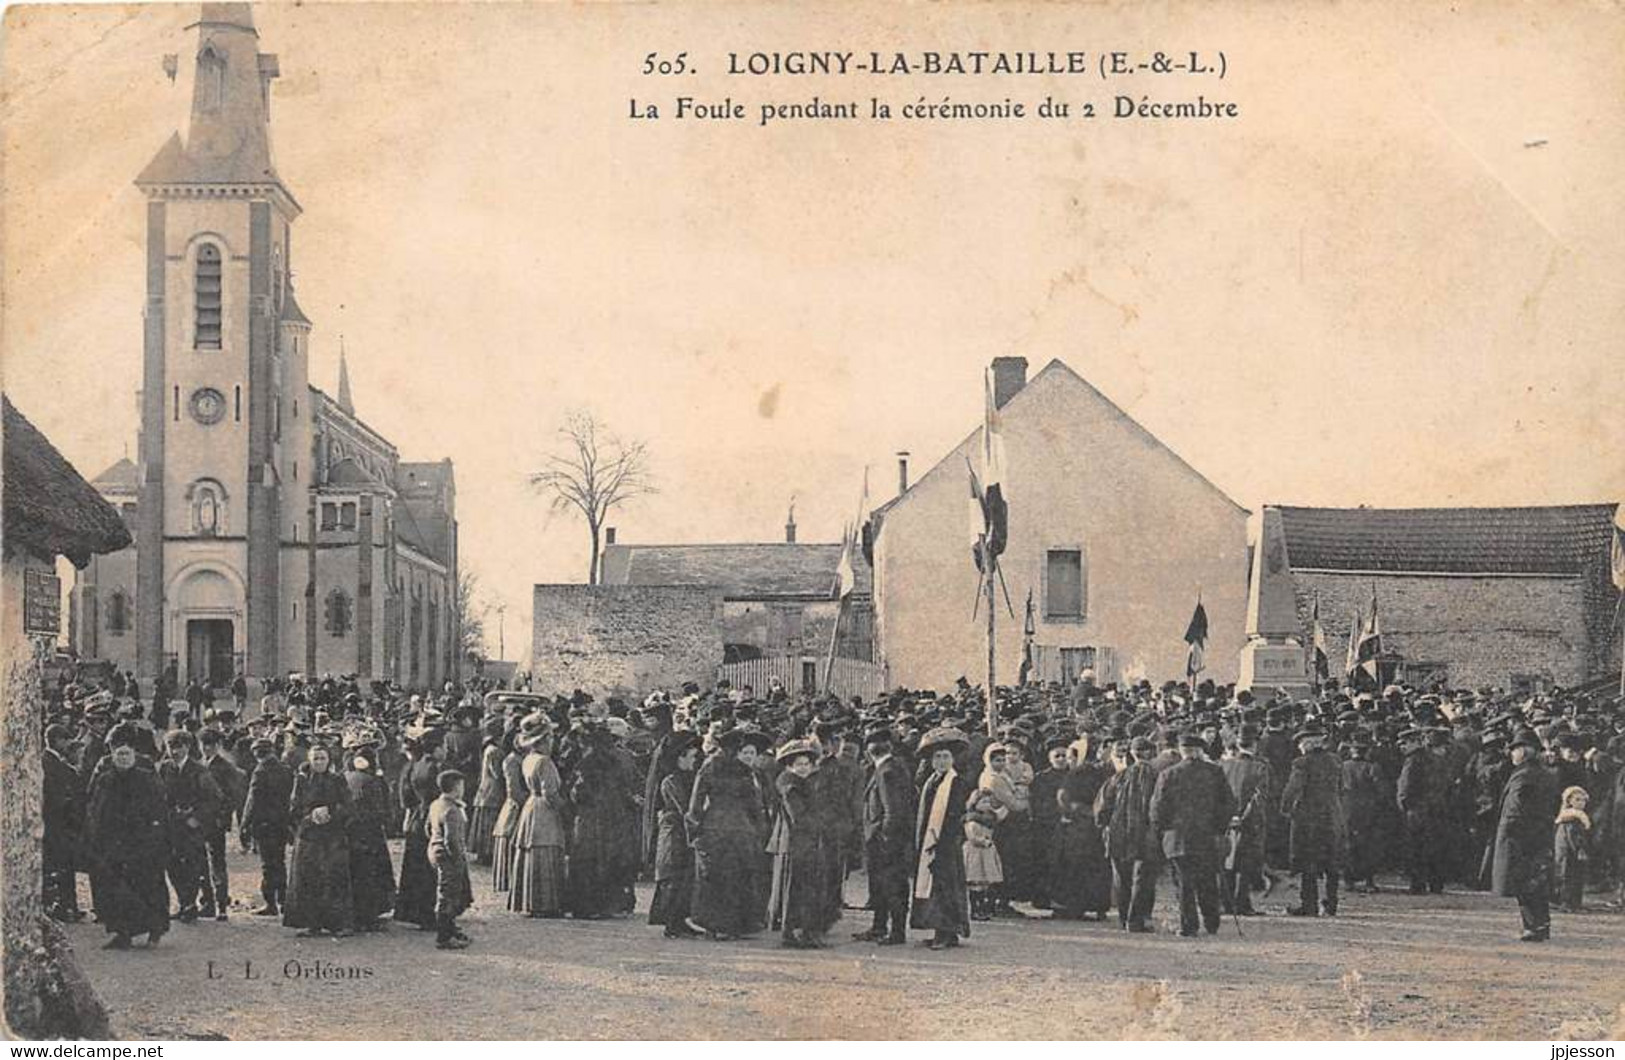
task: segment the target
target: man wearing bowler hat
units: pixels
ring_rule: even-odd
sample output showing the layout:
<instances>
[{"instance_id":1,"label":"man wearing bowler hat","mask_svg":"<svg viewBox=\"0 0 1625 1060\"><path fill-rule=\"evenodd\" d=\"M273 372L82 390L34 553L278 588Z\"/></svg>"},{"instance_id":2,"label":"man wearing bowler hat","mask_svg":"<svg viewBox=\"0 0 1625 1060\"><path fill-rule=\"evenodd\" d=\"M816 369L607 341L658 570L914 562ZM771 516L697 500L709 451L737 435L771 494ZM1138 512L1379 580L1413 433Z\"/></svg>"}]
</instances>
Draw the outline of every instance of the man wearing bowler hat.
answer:
<instances>
[{"instance_id":1,"label":"man wearing bowler hat","mask_svg":"<svg viewBox=\"0 0 1625 1060\"><path fill-rule=\"evenodd\" d=\"M1510 752L1514 767L1503 792L1496 836L1493 869L1493 884L1496 895L1517 898L1523 927L1522 942L1542 942L1549 939L1551 923L1549 901L1554 844L1555 818L1559 805L1558 779L1538 760L1543 745L1533 732L1525 730L1513 739Z\"/></svg>"},{"instance_id":2,"label":"man wearing bowler hat","mask_svg":"<svg viewBox=\"0 0 1625 1060\"><path fill-rule=\"evenodd\" d=\"M906 920L909 900L914 821L914 790L908 769L894 754L893 734L887 727L876 727L865 736L865 750L874 766L865 791L863 826L865 859L873 921L871 928L854 936L861 941L873 941L883 945L898 945L906 941Z\"/></svg>"},{"instance_id":3,"label":"man wearing bowler hat","mask_svg":"<svg viewBox=\"0 0 1625 1060\"><path fill-rule=\"evenodd\" d=\"M1219 895L1219 846L1235 810L1234 798L1220 766L1203 758L1205 744L1199 732L1188 731L1179 738L1180 761L1160 773L1150 804L1151 831L1161 837L1164 855L1169 861L1180 909L1181 936L1194 938L1198 933L1198 910L1208 934L1216 934L1222 916Z\"/></svg>"}]
</instances>

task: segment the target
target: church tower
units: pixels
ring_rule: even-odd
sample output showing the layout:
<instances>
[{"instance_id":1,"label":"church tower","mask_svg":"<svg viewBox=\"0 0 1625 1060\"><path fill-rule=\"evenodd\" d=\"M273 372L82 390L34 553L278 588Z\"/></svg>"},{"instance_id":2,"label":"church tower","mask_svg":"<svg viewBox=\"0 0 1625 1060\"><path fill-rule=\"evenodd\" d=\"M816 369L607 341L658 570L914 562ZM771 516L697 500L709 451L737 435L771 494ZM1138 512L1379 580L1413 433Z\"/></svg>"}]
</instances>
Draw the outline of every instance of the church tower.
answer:
<instances>
[{"instance_id":1,"label":"church tower","mask_svg":"<svg viewBox=\"0 0 1625 1060\"><path fill-rule=\"evenodd\" d=\"M308 390L304 344L310 327L292 299L288 277L290 227L301 209L274 169L269 129L270 83L278 74L277 58L261 52L249 3L204 3L198 23L191 114L185 137L174 134L134 182L146 196L146 287L137 541L136 624L138 669L148 679L173 668L177 679L227 684L237 669L264 678L279 672L280 555L286 542L299 542L299 514L307 508L310 467L300 467L299 400Z\"/></svg>"}]
</instances>

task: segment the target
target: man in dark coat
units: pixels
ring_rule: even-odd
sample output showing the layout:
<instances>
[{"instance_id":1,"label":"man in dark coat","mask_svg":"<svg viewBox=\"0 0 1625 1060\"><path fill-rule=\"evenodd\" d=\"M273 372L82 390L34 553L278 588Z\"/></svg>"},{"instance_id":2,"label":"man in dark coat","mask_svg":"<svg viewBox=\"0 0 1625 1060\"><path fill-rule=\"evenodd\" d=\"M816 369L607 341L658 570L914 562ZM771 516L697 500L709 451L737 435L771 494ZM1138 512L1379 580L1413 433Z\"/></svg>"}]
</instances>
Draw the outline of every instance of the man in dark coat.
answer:
<instances>
[{"instance_id":1,"label":"man in dark coat","mask_svg":"<svg viewBox=\"0 0 1625 1060\"><path fill-rule=\"evenodd\" d=\"M1474 808L1472 838L1478 868L1474 889L1486 890L1490 885L1501 796L1512 767L1508 754L1506 733L1495 731L1485 733L1471 765Z\"/></svg>"},{"instance_id":2,"label":"man in dark coat","mask_svg":"<svg viewBox=\"0 0 1625 1060\"><path fill-rule=\"evenodd\" d=\"M230 902L226 852L227 835L231 832L233 819L240 814L246 793L247 777L222 751L222 736L216 729L203 729L198 738L203 766L214 780L221 794L218 812L214 821L206 822L205 841L207 860L202 916L214 916L217 921L227 921Z\"/></svg>"},{"instance_id":3,"label":"man in dark coat","mask_svg":"<svg viewBox=\"0 0 1625 1060\"><path fill-rule=\"evenodd\" d=\"M287 887L286 849L291 837L290 805L294 779L293 771L278 757L275 744L267 737L253 740L250 748L257 762L248 784L247 794L241 817L241 841L246 850L251 839L258 851L262 866L261 892L265 905L253 912L258 916L279 916Z\"/></svg>"},{"instance_id":4,"label":"man in dark coat","mask_svg":"<svg viewBox=\"0 0 1625 1060\"><path fill-rule=\"evenodd\" d=\"M194 922L199 915L198 899L207 875L206 833L218 823L223 799L219 789L209 772L196 759L197 746L195 737L183 730L174 730L166 736L167 757L159 763L158 772L168 807L168 832L170 848L169 877L178 905L177 919L184 923Z\"/></svg>"},{"instance_id":5,"label":"man in dark coat","mask_svg":"<svg viewBox=\"0 0 1625 1060\"><path fill-rule=\"evenodd\" d=\"M1560 799L1556 778L1538 760L1541 747L1538 737L1526 731L1513 740L1511 754L1514 767L1503 792L1497 830L1492 884L1497 895L1517 898L1524 929L1520 939L1530 942L1546 941L1550 936L1549 899L1554 842L1554 823Z\"/></svg>"},{"instance_id":6,"label":"man in dark coat","mask_svg":"<svg viewBox=\"0 0 1625 1060\"><path fill-rule=\"evenodd\" d=\"M1237 807L1237 814L1231 823L1231 848L1225 860L1222 880L1221 899L1226 909L1239 916L1258 916L1251 903L1251 892L1255 883L1261 882L1265 861L1268 819L1274 813L1268 799L1274 787L1270 766L1256 755L1259 735L1255 726L1243 724L1239 733L1234 757L1220 763Z\"/></svg>"},{"instance_id":7,"label":"man in dark coat","mask_svg":"<svg viewBox=\"0 0 1625 1060\"><path fill-rule=\"evenodd\" d=\"M829 883L837 909L844 907L844 882L848 869L861 860L863 809L866 785L861 765L841 754L841 727L838 723L820 722L815 731L822 755L817 773L821 802L828 817L830 833L839 853L830 868L831 876Z\"/></svg>"},{"instance_id":8,"label":"man in dark coat","mask_svg":"<svg viewBox=\"0 0 1625 1060\"><path fill-rule=\"evenodd\" d=\"M860 941L872 941L885 945L898 945L906 942L906 922L913 865L914 791L908 767L894 755L893 735L887 728L877 728L867 735L864 746L874 767L865 791L863 830L873 923L870 929L853 936Z\"/></svg>"},{"instance_id":9,"label":"man in dark coat","mask_svg":"<svg viewBox=\"0 0 1625 1060\"><path fill-rule=\"evenodd\" d=\"M1405 760L1399 776L1396 797L1398 806L1404 817L1411 894L1442 894L1444 887L1444 870L1441 858L1441 833L1445 811L1445 780L1440 760L1427 749L1425 731L1412 728L1400 734L1400 742L1405 752Z\"/></svg>"},{"instance_id":10,"label":"man in dark coat","mask_svg":"<svg viewBox=\"0 0 1625 1060\"><path fill-rule=\"evenodd\" d=\"M1380 810L1383 804L1386 784L1380 765L1370 759L1372 737L1362 729L1353 734L1348 757L1342 764L1344 795L1342 806L1346 853L1345 874L1350 890L1362 887L1369 893L1376 892L1375 875L1380 854L1379 831Z\"/></svg>"},{"instance_id":11,"label":"man in dark coat","mask_svg":"<svg viewBox=\"0 0 1625 1060\"><path fill-rule=\"evenodd\" d=\"M209 697L199 680L195 676L190 679L185 691L185 698L194 720L202 721L202 713Z\"/></svg>"},{"instance_id":12,"label":"man in dark coat","mask_svg":"<svg viewBox=\"0 0 1625 1060\"><path fill-rule=\"evenodd\" d=\"M1273 705L1266 715L1266 730L1260 739L1259 756L1270 766L1272 787L1269 793L1269 821L1267 829L1267 856L1270 864L1278 867L1287 863L1289 830L1284 819L1279 817L1280 797L1289 774L1295 749L1287 724L1290 718L1289 710Z\"/></svg>"},{"instance_id":13,"label":"man in dark coat","mask_svg":"<svg viewBox=\"0 0 1625 1060\"><path fill-rule=\"evenodd\" d=\"M1300 873L1300 903L1287 911L1294 916L1316 916L1317 902L1321 915L1336 916L1338 904L1338 887L1343 848L1343 775L1340 761L1326 748L1326 730L1313 723L1295 734L1301 753L1293 762L1282 800L1282 812L1291 822L1290 855L1293 868ZM1325 878L1324 898L1320 893L1320 879Z\"/></svg>"},{"instance_id":14,"label":"man in dark coat","mask_svg":"<svg viewBox=\"0 0 1625 1060\"><path fill-rule=\"evenodd\" d=\"M82 857L82 844L85 821L85 784L67 756L71 735L65 726L53 723L45 731L44 776L42 815L43 830L42 855L44 883L42 894L46 913L54 919L66 922L79 921L84 915L78 910L76 874Z\"/></svg>"},{"instance_id":15,"label":"man in dark coat","mask_svg":"<svg viewBox=\"0 0 1625 1060\"><path fill-rule=\"evenodd\" d=\"M1181 936L1194 938L1198 933L1198 912L1209 935L1218 932L1221 914L1218 887L1218 847L1236 807L1221 767L1203 758L1205 744L1199 732L1188 732L1179 739L1181 762L1160 773L1150 804L1151 830L1161 838L1164 857L1168 858L1180 906Z\"/></svg>"},{"instance_id":16,"label":"man in dark coat","mask_svg":"<svg viewBox=\"0 0 1625 1060\"><path fill-rule=\"evenodd\" d=\"M1148 737L1135 737L1128 751L1118 751L1118 771L1103 784L1096 797L1094 809L1096 825L1103 831L1108 858L1113 868L1114 899L1121 927L1133 933L1149 933L1154 930L1148 922L1153 910L1161 852L1159 836L1151 829L1150 806L1158 776L1150 762L1156 748Z\"/></svg>"}]
</instances>

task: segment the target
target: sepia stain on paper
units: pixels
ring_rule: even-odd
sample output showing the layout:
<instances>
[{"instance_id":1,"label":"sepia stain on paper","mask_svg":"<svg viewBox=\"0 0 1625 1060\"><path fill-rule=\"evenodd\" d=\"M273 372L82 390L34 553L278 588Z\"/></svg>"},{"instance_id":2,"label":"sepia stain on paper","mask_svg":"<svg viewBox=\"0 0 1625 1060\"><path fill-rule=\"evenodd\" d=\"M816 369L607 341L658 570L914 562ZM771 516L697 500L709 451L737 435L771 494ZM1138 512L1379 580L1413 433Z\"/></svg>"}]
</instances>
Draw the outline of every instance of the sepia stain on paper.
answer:
<instances>
[{"instance_id":1,"label":"sepia stain on paper","mask_svg":"<svg viewBox=\"0 0 1625 1060\"><path fill-rule=\"evenodd\" d=\"M760 395L757 405L757 409L759 416L765 419L772 419L778 411L781 396L782 384L775 383Z\"/></svg>"}]
</instances>

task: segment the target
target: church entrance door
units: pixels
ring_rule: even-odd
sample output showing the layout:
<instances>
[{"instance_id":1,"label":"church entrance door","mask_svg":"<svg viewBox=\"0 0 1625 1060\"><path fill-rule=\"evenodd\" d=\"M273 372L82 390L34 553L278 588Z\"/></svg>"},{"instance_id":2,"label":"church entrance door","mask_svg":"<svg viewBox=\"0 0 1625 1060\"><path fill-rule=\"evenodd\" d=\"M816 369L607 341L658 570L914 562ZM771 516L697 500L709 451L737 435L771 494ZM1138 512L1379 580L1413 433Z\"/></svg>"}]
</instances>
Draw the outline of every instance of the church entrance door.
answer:
<instances>
[{"instance_id":1,"label":"church entrance door","mask_svg":"<svg viewBox=\"0 0 1625 1060\"><path fill-rule=\"evenodd\" d=\"M206 686L228 688L234 676L233 669L234 626L230 619L192 619L187 622L187 679L196 678Z\"/></svg>"}]
</instances>

